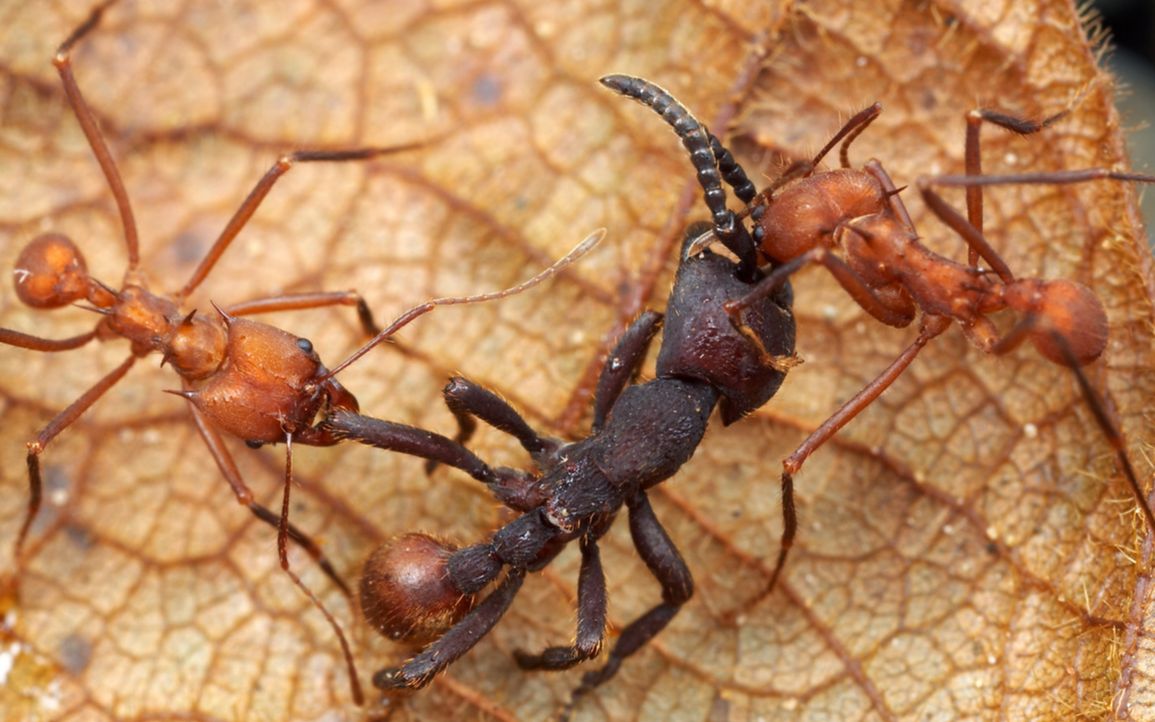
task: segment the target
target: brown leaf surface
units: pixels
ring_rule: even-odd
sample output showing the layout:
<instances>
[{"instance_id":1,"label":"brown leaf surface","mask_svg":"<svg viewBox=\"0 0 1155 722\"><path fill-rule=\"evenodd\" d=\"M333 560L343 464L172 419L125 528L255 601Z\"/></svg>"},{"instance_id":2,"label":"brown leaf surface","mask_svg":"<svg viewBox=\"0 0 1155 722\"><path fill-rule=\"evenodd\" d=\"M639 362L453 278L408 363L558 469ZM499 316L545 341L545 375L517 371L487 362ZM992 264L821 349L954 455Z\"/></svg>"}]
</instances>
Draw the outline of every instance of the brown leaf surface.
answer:
<instances>
[{"instance_id":1,"label":"brown leaf surface","mask_svg":"<svg viewBox=\"0 0 1155 722\"><path fill-rule=\"evenodd\" d=\"M423 150L363 165L299 167L285 178L194 301L202 308L288 290L359 288L382 317L431 295L500 287L526 275L600 225L610 230L602 247L553 286L498 305L436 312L342 378L372 414L446 431L453 426L438 397L445 375L459 370L503 392L549 434L580 435L600 352L641 307L662 305L679 227L702 213L680 145L656 117L595 85L605 71L653 77L717 127L730 120L749 169L773 173L774 149L802 157L820 146L848 112L880 99L886 112L853 147L856 162L878 156L901 185L927 173L960 171L964 112L982 102L1038 117L1075 103L1072 115L1036 139L984 133L986 170L1073 168L1124 163L1110 80L1101 75L1068 0L857 3L678 3L657 17L643 4L302 2L124 4L76 54L77 74L113 145L141 224L145 261L158 288L176 288L257 177L283 150L438 139ZM935 342L896 387L811 460L799 478L801 536L778 592L727 621L765 583L780 532L779 459L914 337L869 320L822 272L805 272L795 284L803 365L755 418L711 433L691 464L654 495L658 512L697 576L697 595L665 632L579 710L578 719L1051 719L1155 716L1149 537L1069 374L1025 350L1003 359L981 357L954 329ZM1 707L9 719L357 719L330 630L276 567L272 533L237 506L190 425L173 375L146 362L45 453L50 499L26 564L14 569L9 549L27 500L23 442L125 354L123 342L53 356L0 351L2 574L21 583L4 601ZM118 283L125 256L110 198L47 61L87 8L6 1L0 8L0 267L9 268L22 243L45 227L73 233L99 279ZM1075 278L1094 287L1110 313L1112 344L1090 373L1125 426L1129 451L1147 481L1153 377L1150 255L1137 239L1132 189L1106 183L1077 188L1001 188L988 193L990 237L1019 274ZM318 537L350 580L371 545L399 531L428 530L476 541L502 521L501 513L474 482L443 470L427 480L418 461L357 448L299 449L295 521ZM571 637L576 556L569 552L525 587L506 621L426 692L389 707L398 719L546 719L581 674L529 675L517 670L509 654ZM603 545L617 630L658 598L620 523ZM353 612L303 555L294 564L352 631L363 677L404 653L353 622ZM335 361L359 341L351 313L316 311L274 317ZM28 311L0 292L0 325L60 338L90 327L91 313ZM253 452L236 443L234 450L259 497L277 504L280 451ZM928 244L961 258L961 244L906 194ZM505 437L488 432L476 444L487 459L525 464Z\"/></svg>"}]
</instances>

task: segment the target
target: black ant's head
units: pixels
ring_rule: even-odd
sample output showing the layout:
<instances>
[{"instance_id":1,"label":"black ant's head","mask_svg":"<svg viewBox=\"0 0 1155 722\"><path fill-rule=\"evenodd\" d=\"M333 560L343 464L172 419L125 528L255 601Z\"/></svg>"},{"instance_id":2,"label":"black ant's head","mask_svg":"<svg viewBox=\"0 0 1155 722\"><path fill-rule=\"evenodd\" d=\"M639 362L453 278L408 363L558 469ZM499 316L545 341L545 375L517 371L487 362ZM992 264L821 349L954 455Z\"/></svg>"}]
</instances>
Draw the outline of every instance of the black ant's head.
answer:
<instances>
[{"instance_id":1,"label":"black ant's head","mask_svg":"<svg viewBox=\"0 0 1155 722\"><path fill-rule=\"evenodd\" d=\"M664 334L657 364L658 375L695 379L713 385L723 397L720 403L723 423L730 424L764 404L775 394L785 375L780 366L768 363L766 356L786 358L794 355L795 321L791 310L792 298L788 283L771 296L756 303L743 313L743 320L762 348L738 331L731 323L723 305L746 296L753 286L736 277L736 263L707 250L681 261L667 307ZM687 229L683 249L709 228L708 224L693 224Z\"/></svg>"}]
</instances>

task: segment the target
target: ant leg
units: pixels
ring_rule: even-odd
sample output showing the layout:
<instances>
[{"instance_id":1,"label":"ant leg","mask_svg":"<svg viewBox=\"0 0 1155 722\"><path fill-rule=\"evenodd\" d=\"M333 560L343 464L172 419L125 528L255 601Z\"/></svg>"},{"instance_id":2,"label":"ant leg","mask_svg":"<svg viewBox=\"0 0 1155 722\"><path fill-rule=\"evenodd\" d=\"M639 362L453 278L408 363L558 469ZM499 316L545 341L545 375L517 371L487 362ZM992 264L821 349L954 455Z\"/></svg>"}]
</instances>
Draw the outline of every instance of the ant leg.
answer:
<instances>
[{"instance_id":1,"label":"ant leg","mask_svg":"<svg viewBox=\"0 0 1155 722\"><path fill-rule=\"evenodd\" d=\"M587 535L582 537L581 544L582 561L579 574L578 591L578 616L575 640L572 645L550 647L538 654L531 654L518 649L513 653L520 668L528 670L564 670L598 655L605 635L607 599L605 581L596 538Z\"/></svg>"},{"instance_id":2,"label":"ant leg","mask_svg":"<svg viewBox=\"0 0 1155 722\"><path fill-rule=\"evenodd\" d=\"M353 656L342 628L318 597L306 586L296 573L292 571L288 558L288 553L290 493L292 482L292 433L286 433L285 438L286 455L282 507L278 529L277 549L281 568L322 614L329 623L337 637L344 656L350 681L351 693L354 703L359 706L364 703L364 697Z\"/></svg>"},{"instance_id":3,"label":"ant leg","mask_svg":"<svg viewBox=\"0 0 1155 722\"><path fill-rule=\"evenodd\" d=\"M654 513L646 495L642 492L628 500L630 532L634 544L647 567L661 585L663 601L625 627L609 655L607 662L602 668L586 673L578 687L573 690L570 700L560 717L566 720L579 700L615 675L624 659L636 652L664 629L681 607L693 595L693 580L689 569Z\"/></svg>"},{"instance_id":4,"label":"ant leg","mask_svg":"<svg viewBox=\"0 0 1155 722\"><path fill-rule=\"evenodd\" d=\"M825 156L837 145L842 142L839 153L841 168L849 168L849 147L857 138L881 113L881 104L877 102L853 115L844 125L810 161L796 161L768 186L761 191L757 196L761 203L769 202L775 191L793 180L810 176Z\"/></svg>"},{"instance_id":5,"label":"ant leg","mask_svg":"<svg viewBox=\"0 0 1155 722\"><path fill-rule=\"evenodd\" d=\"M756 250L750 234L726 205L726 196L714 151L711 147L710 135L703 125L667 91L645 79L622 75L606 75L599 80L603 85L654 110L672 127L689 154L704 193L704 200L712 215L715 235L740 260L738 273L739 277L752 277L757 265Z\"/></svg>"},{"instance_id":6,"label":"ant leg","mask_svg":"<svg viewBox=\"0 0 1155 722\"><path fill-rule=\"evenodd\" d=\"M87 333L65 339L47 339L0 327L0 344L4 344L36 351L47 352L57 352L70 350L84 346L96 337L96 330Z\"/></svg>"},{"instance_id":7,"label":"ant leg","mask_svg":"<svg viewBox=\"0 0 1155 722\"><path fill-rule=\"evenodd\" d=\"M307 292L281 295L240 303L225 309L229 315L238 316L289 310L303 310L338 305L356 307L359 322L365 334L370 337L376 336L381 330L364 299L358 292L350 290L330 292Z\"/></svg>"},{"instance_id":8,"label":"ant leg","mask_svg":"<svg viewBox=\"0 0 1155 722\"><path fill-rule=\"evenodd\" d=\"M823 247L812 249L777 267L761 280L744 296L736 301L725 302L724 308L734 328L759 348L764 362L776 367L774 358L762 346L760 341L741 319L742 312L756 302L773 294L794 273L806 265L814 263L820 264L827 268L851 298L873 317L890 326L905 327L913 320L914 308L908 297L902 296L885 299L868 286L847 264Z\"/></svg>"},{"instance_id":9,"label":"ant leg","mask_svg":"<svg viewBox=\"0 0 1155 722\"><path fill-rule=\"evenodd\" d=\"M463 655L491 630L508 609L523 581L526 569L546 557L556 554L558 547L553 545L560 535L559 529L549 524L539 509L520 516L497 531L490 542L460 549L452 553L445 564L449 583L463 595L475 594L496 579L504 567L509 567L504 580L476 607L441 636L400 667L380 670L373 677L374 685L385 691L406 688L416 689L426 686L436 674Z\"/></svg>"},{"instance_id":10,"label":"ant leg","mask_svg":"<svg viewBox=\"0 0 1155 722\"><path fill-rule=\"evenodd\" d=\"M794 540L797 525L793 494L793 478L810 455L879 397L907 368L930 340L949 328L950 318L941 316L924 316L919 335L883 372L849 400L814 431L783 461L782 490L784 527L777 561L765 591L746 604L750 607L772 592Z\"/></svg>"},{"instance_id":11,"label":"ant leg","mask_svg":"<svg viewBox=\"0 0 1155 722\"><path fill-rule=\"evenodd\" d=\"M982 233L939 195L930 190L928 179L923 178L918 180L918 188L927 206L943 222L962 237L969 247L969 254L982 257L1005 284L1013 283L1016 279L1006 263L985 238Z\"/></svg>"},{"instance_id":12,"label":"ant leg","mask_svg":"<svg viewBox=\"0 0 1155 722\"><path fill-rule=\"evenodd\" d=\"M477 480L490 485L499 482L499 474L465 447L444 436L412 426L377 419L342 409L331 414L320 424L320 428L337 440L351 440L382 449L395 451L446 464L462 470Z\"/></svg>"},{"instance_id":13,"label":"ant leg","mask_svg":"<svg viewBox=\"0 0 1155 722\"><path fill-rule=\"evenodd\" d=\"M626 385L636 379L644 359L654 337L660 328L663 318L662 314L648 310L643 313L627 328L607 358L598 380L595 396L592 433L597 433L604 426L606 418Z\"/></svg>"},{"instance_id":14,"label":"ant leg","mask_svg":"<svg viewBox=\"0 0 1155 722\"><path fill-rule=\"evenodd\" d=\"M18 561L21 557L24 542L41 505L43 483L40 472L39 457L50 442L62 431L73 423L111 388L125 376L136 360L136 356L129 356L124 362L97 382L57 415L38 433L36 438L27 444L26 464L28 469L30 497L25 517L15 542L14 555Z\"/></svg>"},{"instance_id":15,"label":"ant leg","mask_svg":"<svg viewBox=\"0 0 1155 722\"><path fill-rule=\"evenodd\" d=\"M140 265L138 233L130 201L115 162L102 135L92 112L83 97L72 71L70 54L74 46L98 25L105 10L118 0L107 0L93 9L89 16L58 48L52 61L60 76L68 102L106 179L115 200L122 223L128 256L128 273L133 271Z\"/></svg>"},{"instance_id":16,"label":"ant leg","mask_svg":"<svg viewBox=\"0 0 1155 722\"><path fill-rule=\"evenodd\" d=\"M400 689L419 689L427 686L434 676L466 653L482 639L505 614L524 581L524 571L511 569L499 586L463 618L440 637L400 667L382 669L373 675L373 685L385 692Z\"/></svg>"},{"instance_id":17,"label":"ant leg","mask_svg":"<svg viewBox=\"0 0 1155 722\"><path fill-rule=\"evenodd\" d=\"M463 377L452 377L443 390L443 396L446 404L458 420L460 428L459 437L465 442L476 426L471 417L478 418L497 429L516 438L526 451L535 458L555 451L559 443L536 433L512 406L497 394Z\"/></svg>"},{"instance_id":18,"label":"ant leg","mask_svg":"<svg viewBox=\"0 0 1155 722\"><path fill-rule=\"evenodd\" d=\"M1127 455L1122 434L1111 417L1099 393L1094 390L1082 368L1086 361L1081 362L1071 344L1062 333L1052 330L1046 336L1060 357L1053 359L1068 367L1075 377L1085 402L1090 409L1097 423L1116 455L1117 464L1126 478L1151 530L1155 532L1155 515L1152 511L1134 469ZM989 346L992 353L1001 355L1012 351L1033 333L1039 333L1033 318L1025 318L1018 323L1000 339Z\"/></svg>"},{"instance_id":19,"label":"ant leg","mask_svg":"<svg viewBox=\"0 0 1155 722\"><path fill-rule=\"evenodd\" d=\"M212 427L195 405L188 404L197 430L225 479L231 488L238 503L248 508L256 518L279 531L280 517L254 500L252 492L244 481L242 476L218 431ZM351 598L351 591L317 543L297 527L289 522L288 533L291 540L307 552L318 565L326 576L338 587L347 598Z\"/></svg>"},{"instance_id":20,"label":"ant leg","mask_svg":"<svg viewBox=\"0 0 1155 722\"><path fill-rule=\"evenodd\" d=\"M553 455L559 447L559 441L538 435L511 405L495 393L462 377L453 377L443 390L444 400L458 421L459 431L454 441L459 446L469 439L476 428L475 417L496 428L515 437L540 466L549 463L544 457ZM504 505L519 511L529 511L545 501L533 475L506 468L501 468L491 472L495 476L489 480L482 479L489 487L492 494ZM440 460L427 456L426 473L433 473Z\"/></svg>"},{"instance_id":21,"label":"ant leg","mask_svg":"<svg viewBox=\"0 0 1155 722\"><path fill-rule=\"evenodd\" d=\"M1155 517L1139 482L1138 477L1128 457L1123 436L1107 409L1101 396L1094 390L1070 346L1061 334L1053 332L1050 335L1066 361L1066 364L1075 376L1081 392L1097 423L1115 453L1118 465L1126 478L1151 530L1155 533Z\"/></svg>"},{"instance_id":22,"label":"ant leg","mask_svg":"<svg viewBox=\"0 0 1155 722\"><path fill-rule=\"evenodd\" d=\"M409 143L390 147L353 149L333 151L296 151L280 157L258 182L230 219L223 230L184 286L176 295L178 302L186 298L200 285L232 242L254 214L277 181L297 163L314 162L338 162L361 161L418 147L422 143Z\"/></svg>"},{"instance_id":23,"label":"ant leg","mask_svg":"<svg viewBox=\"0 0 1155 722\"><path fill-rule=\"evenodd\" d=\"M988 109L973 109L966 114L965 158L966 176L977 176L982 175L980 130L983 122L989 122L1020 135L1029 135L1040 131L1067 115L1068 111L1064 110L1040 121L1033 121L1012 116ZM984 227L982 190L980 186L968 185L966 189L967 216L969 221L981 235ZM972 248L968 250L968 265L977 266L979 254L976 249Z\"/></svg>"},{"instance_id":24,"label":"ant leg","mask_svg":"<svg viewBox=\"0 0 1155 722\"><path fill-rule=\"evenodd\" d=\"M935 185L958 187L1033 184L1066 185L1101 180L1112 180L1128 182L1155 183L1155 175L1115 170L1107 168L1088 168L1063 171L977 176L954 176L946 175L921 178L918 184L927 186Z\"/></svg>"}]
</instances>

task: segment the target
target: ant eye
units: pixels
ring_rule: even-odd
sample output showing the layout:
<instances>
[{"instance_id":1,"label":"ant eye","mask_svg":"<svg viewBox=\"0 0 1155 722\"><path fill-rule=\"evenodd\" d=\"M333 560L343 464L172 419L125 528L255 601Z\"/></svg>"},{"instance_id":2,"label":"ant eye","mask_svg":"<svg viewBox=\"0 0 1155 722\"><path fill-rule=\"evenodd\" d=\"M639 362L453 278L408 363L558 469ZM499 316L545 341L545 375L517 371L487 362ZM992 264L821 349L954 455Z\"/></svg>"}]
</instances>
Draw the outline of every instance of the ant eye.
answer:
<instances>
[{"instance_id":1,"label":"ant eye","mask_svg":"<svg viewBox=\"0 0 1155 722\"><path fill-rule=\"evenodd\" d=\"M263 447L264 443L263 441L254 439L249 439L244 442L249 448L254 449L259 449Z\"/></svg>"},{"instance_id":2,"label":"ant eye","mask_svg":"<svg viewBox=\"0 0 1155 722\"><path fill-rule=\"evenodd\" d=\"M297 340L297 346L303 351L308 354L312 354L314 350L313 344L307 339L303 338Z\"/></svg>"}]
</instances>

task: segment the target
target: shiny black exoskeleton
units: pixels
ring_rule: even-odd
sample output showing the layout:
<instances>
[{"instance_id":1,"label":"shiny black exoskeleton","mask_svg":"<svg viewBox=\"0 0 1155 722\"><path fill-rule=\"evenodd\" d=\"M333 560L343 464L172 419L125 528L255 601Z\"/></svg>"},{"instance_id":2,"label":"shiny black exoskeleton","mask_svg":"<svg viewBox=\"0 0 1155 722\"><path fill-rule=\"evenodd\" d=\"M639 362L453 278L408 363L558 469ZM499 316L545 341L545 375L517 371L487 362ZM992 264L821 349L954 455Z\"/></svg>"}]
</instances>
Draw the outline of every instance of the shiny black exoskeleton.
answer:
<instances>
[{"instance_id":1,"label":"shiny black exoskeleton","mask_svg":"<svg viewBox=\"0 0 1155 722\"><path fill-rule=\"evenodd\" d=\"M434 640L402 666L377 672L373 683L381 689L420 688L479 641L505 613L528 572L543 568L571 541L580 540L582 559L578 590L578 629L573 645L548 648L538 655L517 651L517 662L525 669L564 669L597 655L604 637L607 591L596 544L623 505L628 509L633 544L664 590L662 602L625 627L603 668L587 674L574 693L573 701L613 676L622 661L659 633L693 593L691 573L651 509L645 490L672 477L691 457L701 441L714 406L720 406L723 423L730 424L765 403L777 391L794 357L795 326L789 283L751 309L746 320L769 356L756 349L731 325L723 305L746 294L762 275L757 270L749 281L738 276L739 265L709 251L682 259L669 301L655 380L637 384L638 371L663 317L652 310L641 314L627 329L608 358L598 382L589 436L568 444L541 436L502 398L465 378L453 378L443 392L463 431L457 441L429 432L340 410L324 423L334 435L452 465L487 484L498 501L522 514L495 533L487 542L459 549L423 535L407 534L386 544L368 562L361 583L362 607L369 622L392 639ZM533 458L540 472L490 467L461 445L476 427L475 417L515 437ZM710 226L703 224L687 230L684 248ZM475 605L475 595L500 578L495 588Z\"/></svg>"}]
</instances>

